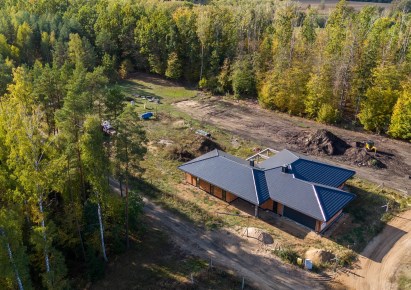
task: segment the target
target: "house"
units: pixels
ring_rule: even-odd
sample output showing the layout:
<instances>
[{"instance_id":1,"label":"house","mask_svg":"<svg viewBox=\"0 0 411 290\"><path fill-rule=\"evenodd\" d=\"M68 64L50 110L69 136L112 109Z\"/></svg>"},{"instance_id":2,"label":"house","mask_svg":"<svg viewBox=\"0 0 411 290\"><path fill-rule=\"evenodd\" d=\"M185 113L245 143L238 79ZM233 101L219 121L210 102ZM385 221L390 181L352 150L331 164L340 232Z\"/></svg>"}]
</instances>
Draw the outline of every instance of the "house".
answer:
<instances>
[{"instance_id":1,"label":"house","mask_svg":"<svg viewBox=\"0 0 411 290\"><path fill-rule=\"evenodd\" d=\"M335 220L340 216L344 207L355 198L354 194L342 190L345 182L354 175L354 171L316 161L305 156L297 154L285 149L259 164L255 164L253 160L246 161L216 149L210 152L181 165L179 169L185 172L185 181L229 203L239 198L255 205L255 213L257 217L259 208L265 209L295 221L317 232L323 231Z\"/></svg>"}]
</instances>

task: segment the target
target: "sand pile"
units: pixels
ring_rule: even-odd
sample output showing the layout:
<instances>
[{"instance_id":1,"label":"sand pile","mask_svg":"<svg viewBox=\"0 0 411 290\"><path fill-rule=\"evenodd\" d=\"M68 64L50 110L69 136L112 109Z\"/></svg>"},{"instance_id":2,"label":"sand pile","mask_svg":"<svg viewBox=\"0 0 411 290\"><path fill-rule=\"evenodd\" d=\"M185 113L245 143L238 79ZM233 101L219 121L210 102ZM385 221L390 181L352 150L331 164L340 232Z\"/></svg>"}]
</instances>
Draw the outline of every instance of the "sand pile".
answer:
<instances>
[{"instance_id":1,"label":"sand pile","mask_svg":"<svg viewBox=\"0 0 411 290\"><path fill-rule=\"evenodd\" d=\"M310 259L314 265L318 266L325 263L330 262L335 256L330 252L319 249L310 249L305 253L305 257L306 259Z\"/></svg>"}]
</instances>

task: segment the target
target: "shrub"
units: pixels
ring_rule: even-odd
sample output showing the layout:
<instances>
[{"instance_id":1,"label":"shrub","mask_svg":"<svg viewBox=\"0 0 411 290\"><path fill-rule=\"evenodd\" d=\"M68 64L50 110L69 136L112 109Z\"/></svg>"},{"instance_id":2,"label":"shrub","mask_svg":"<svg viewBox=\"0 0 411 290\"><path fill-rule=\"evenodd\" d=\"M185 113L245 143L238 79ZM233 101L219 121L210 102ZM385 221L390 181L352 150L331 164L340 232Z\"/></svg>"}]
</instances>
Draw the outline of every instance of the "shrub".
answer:
<instances>
[{"instance_id":1,"label":"shrub","mask_svg":"<svg viewBox=\"0 0 411 290\"><path fill-rule=\"evenodd\" d=\"M276 255L282 260L292 264L297 264L297 258L299 257L297 252L289 248L286 248L282 249L277 249L273 251L275 255Z\"/></svg>"},{"instance_id":2,"label":"shrub","mask_svg":"<svg viewBox=\"0 0 411 290\"><path fill-rule=\"evenodd\" d=\"M330 104L323 104L320 108L319 113L318 111L317 121L328 124L334 124L338 122L340 118L340 115L338 109L334 109Z\"/></svg>"}]
</instances>

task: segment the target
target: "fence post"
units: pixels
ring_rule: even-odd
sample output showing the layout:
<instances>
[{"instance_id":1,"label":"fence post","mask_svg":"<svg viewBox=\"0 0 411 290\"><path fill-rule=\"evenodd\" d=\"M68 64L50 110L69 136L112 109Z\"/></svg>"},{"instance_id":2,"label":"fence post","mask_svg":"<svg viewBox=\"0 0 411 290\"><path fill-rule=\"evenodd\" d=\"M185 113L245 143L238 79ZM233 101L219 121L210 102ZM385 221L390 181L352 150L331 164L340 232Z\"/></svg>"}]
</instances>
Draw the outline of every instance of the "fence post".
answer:
<instances>
[{"instance_id":1,"label":"fence post","mask_svg":"<svg viewBox=\"0 0 411 290\"><path fill-rule=\"evenodd\" d=\"M241 289L243 290L245 286L245 279L243 275L242 281L242 285Z\"/></svg>"},{"instance_id":2,"label":"fence post","mask_svg":"<svg viewBox=\"0 0 411 290\"><path fill-rule=\"evenodd\" d=\"M190 277L191 275L191 283L194 284L194 282L193 273L191 273Z\"/></svg>"}]
</instances>

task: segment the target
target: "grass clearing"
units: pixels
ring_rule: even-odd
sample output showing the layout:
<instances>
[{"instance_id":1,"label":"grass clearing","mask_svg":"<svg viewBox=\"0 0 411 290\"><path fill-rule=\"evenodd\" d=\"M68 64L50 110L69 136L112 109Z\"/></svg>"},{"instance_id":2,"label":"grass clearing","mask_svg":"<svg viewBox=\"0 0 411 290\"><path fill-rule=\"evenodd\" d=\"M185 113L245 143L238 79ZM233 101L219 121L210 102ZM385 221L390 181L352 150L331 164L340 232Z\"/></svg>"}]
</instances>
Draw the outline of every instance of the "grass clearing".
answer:
<instances>
[{"instance_id":1,"label":"grass clearing","mask_svg":"<svg viewBox=\"0 0 411 290\"><path fill-rule=\"evenodd\" d=\"M336 235L335 240L340 244L350 248L357 252L361 252L372 238L381 232L387 222L396 214L407 208L411 205L411 198L393 190L379 187L372 183L355 178L347 182L348 190L356 194L357 198L346 207L345 211L350 214L349 227L352 230L345 230L342 228L336 231ZM388 204L389 209L386 213L386 207L381 207Z\"/></svg>"},{"instance_id":2,"label":"grass clearing","mask_svg":"<svg viewBox=\"0 0 411 290\"><path fill-rule=\"evenodd\" d=\"M174 107L171 103L190 98L202 98L195 90L176 85L151 76L143 75L142 78L127 81L123 86L128 94L156 95L161 98L162 103L158 107L158 119L143 122L149 141L148 146L149 150L142 164L145 171L142 177L145 182L138 182L133 186L166 208L180 214L184 218L205 229L224 227L240 229L248 226L262 229L272 235L276 243L291 249L301 257L309 248L316 248L331 251L339 257L342 264L350 264L356 257L355 252L360 252L375 235L380 232L386 222L396 213L410 206L411 201L400 194L384 188L377 188L376 185L359 179L354 179L347 184L349 190L357 194L357 199L346 208L349 218L349 225L338 227L329 239L312 233L300 235L286 229L291 224L279 225L274 225L255 218L245 218L246 214L238 209L196 188L186 185L181 171L177 168L182 162L170 159L169 150L171 146L185 146L197 156L199 155L195 148L189 148L192 140L197 137L195 130L201 129L211 133L213 140L228 152L241 158L245 158L253 154L253 148L264 146L231 134L218 128L191 118ZM380 207L390 201L390 212L385 214L385 209ZM141 103L135 107L139 112L145 109ZM222 216L221 212L232 214Z\"/></svg>"}]
</instances>

